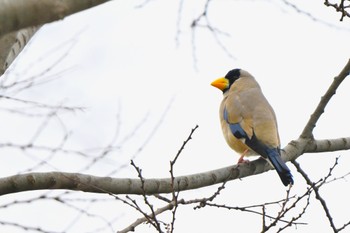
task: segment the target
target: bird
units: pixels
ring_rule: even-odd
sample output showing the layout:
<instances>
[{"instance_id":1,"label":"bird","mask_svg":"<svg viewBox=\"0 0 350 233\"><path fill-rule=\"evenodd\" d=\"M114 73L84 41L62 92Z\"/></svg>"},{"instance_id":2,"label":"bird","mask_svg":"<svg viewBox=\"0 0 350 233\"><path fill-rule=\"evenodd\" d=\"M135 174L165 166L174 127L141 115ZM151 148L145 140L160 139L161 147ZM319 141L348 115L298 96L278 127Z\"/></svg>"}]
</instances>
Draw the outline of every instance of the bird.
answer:
<instances>
[{"instance_id":1,"label":"bird","mask_svg":"<svg viewBox=\"0 0 350 233\"><path fill-rule=\"evenodd\" d=\"M276 170L284 186L293 185L294 181L290 170L282 159L280 153L280 141L276 117L273 109L263 94L260 86L253 76L248 72L242 69L232 69L224 77L217 79L210 84L223 92L223 99L219 109L219 113L222 131L227 144L235 151L241 155L237 164L248 162L244 160L244 156L259 155L270 163Z\"/></svg>"}]
</instances>

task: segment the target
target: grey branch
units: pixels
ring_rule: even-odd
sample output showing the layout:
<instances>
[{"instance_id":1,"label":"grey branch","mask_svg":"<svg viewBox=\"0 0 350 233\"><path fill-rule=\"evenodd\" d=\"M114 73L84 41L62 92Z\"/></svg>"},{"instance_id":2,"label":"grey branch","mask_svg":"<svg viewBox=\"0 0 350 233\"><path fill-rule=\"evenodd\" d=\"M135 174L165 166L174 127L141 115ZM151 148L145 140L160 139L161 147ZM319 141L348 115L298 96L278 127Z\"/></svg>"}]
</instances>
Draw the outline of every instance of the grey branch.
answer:
<instances>
[{"instance_id":1,"label":"grey branch","mask_svg":"<svg viewBox=\"0 0 350 233\"><path fill-rule=\"evenodd\" d=\"M27 44L28 42L40 27L40 26L36 27L31 27L19 30L19 31L9 33L1 37L0 38L0 76L2 75L15 59Z\"/></svg>"},{"instance_id":2,"label":"grey branch","mask_svg":"<svg viewBox=\"0 0 350 233\"><path fill-rule=\"evenodd\" d=\"M321 99L313 114L311 116L300 137L305 138L311 138L312 136L312 132L316 125L316 123L320 117L323 113L326 106L330 100L332 96L336 93L336 90L342 82L350 73L350 59L337 77L335 77L333 82L325 94Z\"/></svg>"},{"instance_id":3,"label":"grey branch","mask_svg":"<svg viewBox=\"0 0 350 233\"><path fill-rule=\"evenodd\" d=\"M140 179L101 177L77 173L48 172L46 173L34 173L22 174L0 178L0 195L33 190L56 189L60 189L77 190L86 192L118 194L135 194L142 195L143 191ZM200 188L220 183L231 180L240 179L248 176L260 174L273 168L263 159L258 159L249 163L231 166L196 174L176 177L173 183L175 192ZM285 147L282 153L282 157L287 160L296 158L305 152L318 152L342 150L350 149L350 137L348 138L342 138L338 139L313 141L308 143L301 139L292 142ZM173 193L171 178L153 179L144 179L144 190L147 195L163 193Z\"/></svg>"},{"instance_id":4,"label":"grey branch","mask_svg":"<svg viewBox=\"0 0 350 233\"><path fill-rule=\"evenodd\" d=\"M118 233L126 233L132 231L134 231L137 226L147 221L147 219L146 217L142 217L138 219L133 223L124 229L117 232ZM157 215L158 215L166 211L170 210L174 208L175 204L173 201L165 206L156 210L154 214ZM181 200L179 201L183 202L183 200ZM147 217L151 217L151 215L150 215Z\"/></svg>"},{"instance_id":5,"label":"grey branch","mask_svg":"<svg viewBox=\"0 0 350 233\"><path fill-rule=\"evenodd\" d=\"M46 173L35 173L21 174L3 178L0 179L0 195L32 190L53 189L61 189L78 190L86 192L120 194L148 194L169 193L173 192L171 182L171 178L155 179L144 179L144 191L140 179L101 177L76 173L48 172ZM174 183L174 187L175 191L194 189L211 185L223 182L229 179L236 179L252 174L256 169L263 169L265 163L261 160L255 160L247 166L232 166L207 172L184 176L176 177ZM260 170L259 173L264 171Z\"/></svg>"},{"instance_id":6,"label":"grey branch","mask_svg":"<svg viewBox=\"0 0 350 233\"><path fill-rule=\"evenodd\" d=\"M108 2L108 0L81 0L77 1L65 0L0 0L0 36L10 32L17 31L17 30L33 26L36 26L62 19L67 16L90 8L104 3Z\"/></svg>"},{"instance_id":7,"label":"grey branch","mask_svg":"<svg viewBox=\"0 0 350 233\"><path fill-rule=\"evenodd\" d=\"M340 21L344 21L342 20L346 17L350 17L350 12L346 9L349 9L350 5L349 3L347 4L346 5L345 0L340 0L339 3L334 3L334 1L332 1L332 4L329 0L325 0L324 4L328 7L331 7L335 9L336 11L341 13L341 16Z\"/></svg>"},{"instance_id":8,"label":"grey branch","mask_svg":"<svg viewBox=\"0 0 350 233\"><path fill-rule=\"evenodd\" d=\"M79 1L63 0L0 0L0 76L3 74L23 49L31 38L43 24L62 19L65 17L80 11L82 11L109 1L107 0L83 0Z\"/></svg>"},{"instance_id":9,"label":"grey branch","mask_svg":"<svg viewBox=\"0 0 350 233\"><path fill-rule=\"evenodd\" d=\"M139 179L100 177L85 174L56 172L20 174L0 179L0 195L32 190L53 189L61 189L78 190L86 192L120 194L149 194L169 193L200 188L236 179L240 179L248 176L255 175L268 171L273 168L263 159L258 159L249 163L236 165L201 173L177 177L173 181L171 178L153 179L143 179L143 185ZM319 107L316 108L299 139L291 141L282 151L282 158L286 161L295 160L301 155L305 153L345 150L350 149L350 137L344 138L320 140L315 140L312 136L312 131L324 108L334 94L326 95L321 100L319 106L323 106L323 108ZM334 80L327 93L334 93L342 80L350 73L350 59L341 72Z\"/></svg>"}]
</instances>

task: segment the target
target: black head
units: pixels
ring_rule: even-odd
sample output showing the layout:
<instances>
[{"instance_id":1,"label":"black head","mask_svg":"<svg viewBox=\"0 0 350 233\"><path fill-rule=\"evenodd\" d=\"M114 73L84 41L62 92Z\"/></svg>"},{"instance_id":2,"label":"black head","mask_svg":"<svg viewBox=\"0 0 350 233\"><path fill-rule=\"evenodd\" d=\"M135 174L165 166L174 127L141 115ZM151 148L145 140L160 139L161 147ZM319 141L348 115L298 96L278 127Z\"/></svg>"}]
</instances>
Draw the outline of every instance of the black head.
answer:
<instances>
[{"instance_id":1,"label":"black head","mask_svg":"<svg viewBox=\"0 0 350 233\"><path fill-rule=\"evenodd\" d=\"M229 90L231 86L236 80L240 78L242 74L244 75L248 74L248 73L240 69L233 69L227 73L225 77L222 77L215 80L211 83L211 85L219 89L224 93Z\"/></svg>"},{"instance_id":2,"label":"black head","mask_svg":"<svg viewBox=\"0 0 350 233\"><path fill-rule=\"evenodd\" d=\"M230 71L226 74L225 78L229 80L230 85L231 85L240 77L241 73L240 74L241 69L234 69Z\"/></svg>"},{"instance_id":3,"label":"black head","mask_svg":"<svg viewBox=\"0 0 350 233\"><path fill-rule=\"evenodd\" d=\"M229 85L227 89L223 90L223 92L227 91L236 80L240 78L241 72L240 74L241 69L234 69L230 71L226 74L225 78L229 81Z\"/></svg>"}]
</instances>

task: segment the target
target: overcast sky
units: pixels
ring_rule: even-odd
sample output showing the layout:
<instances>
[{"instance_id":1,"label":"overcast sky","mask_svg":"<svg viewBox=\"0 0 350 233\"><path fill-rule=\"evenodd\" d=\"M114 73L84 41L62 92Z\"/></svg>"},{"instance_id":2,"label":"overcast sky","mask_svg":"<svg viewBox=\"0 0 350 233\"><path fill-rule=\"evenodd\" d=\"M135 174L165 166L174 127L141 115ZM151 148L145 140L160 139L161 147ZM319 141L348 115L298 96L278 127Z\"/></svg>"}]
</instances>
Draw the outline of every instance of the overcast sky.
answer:
<instances>
[{"instance_id":1,"label":"overcast sky","mask_svg":"<svg viewBox=\"0 0 350 233\"><path fill-rule=\"evenodd\" d=\"M236 163L239 156L227 146L221 132L218 116L218 110L223 94L210 85L211 81L226 74L232 68L244 68L254 75L277 114L282 147L299 136L310 115L326 89L348 60L350 52L350 34L349 19L339 22L340 15L330 8L326 8L321 1L308 2L300 1L292 2L311 15L303 14L279 1L211 1L207 14L210 24L219 30L215 35L207 29L199 27L193 32L190 27L191 23L204 10L204 3L184 2L181 9L178 1L150 1L140 8L138 1L114 1L44 26L36 35L8 74L13 78L31 77L53 66L43 77L60 77L49 82L18 93L5 93L19 98L51 104L61 104L85 107L84 111L60 114L60 118L64 124L64 130L60 121L51 119L45 131L35 140L39 144L57 146L67 130L72 134L64 147L72 149L91 149L106 146L112 139L118 124L119 136L116 144L122 143L121 148L86 172L96 175L103 176L129 161L136 154L135 162L143 169L144 176L157 178L169 177L169 161L173 158L193 127L198 124L198 129L176 163L175 175L185 175L220 168ZM195 210L188 206L179 208L175 232L259 232L261 225L261 217L211 208ZM279 200L285 197L285 189L274 170L263 174L228 183L216 202L234 206L257 204ZM345 80L327 107L314 132L316 138L335 138L349 136L350 129L348 105L350 82ZM349 151L341 151L336 153L306 154L297 160L313 180L317 181L327 174L336 156L342 156L336 175L348 173ZM1 111L2 122L0 126L6 134L0 136L1 141L26 143L33 137L35 129L42 124L43 119L31 118L27 119ZM340 181L322 190L339 227L349 220L342 210L349 208L349 184L345 181ZM18 222L32 223L33 210L47 214L44 221L51 230L57 213L69 215L66 210L38 204L38 208L29 207L20 211L15 208L1 210L0 218L24 219ZM0 164L1 176L9 176L30 168L47 155L33 154L10 150L12 156L6 155L7 162ZM330 232L329 224L319 204L315 200L302 221L310 223L305 226L291 227L287 232ZM120 230L141 216L133 210L109 203L109 208L103 205L91 206L91 211L98 214L105 213L108 219L118 217L113 229ZM79 172L86 165L83 158L57 156L35 171L48 171L53 170ZM100 224L87 219L68 230L72 232L89 232ZM305 183L292 165L287 163L295 177L295 184L291 194L300 194L305 191ZM209 196L216 191L215 186L182 193L184 198ZM128 166L114 175L118 177L137 177L135 170ZM141 225L136 232L155 232L148 225ZM57 232L67 225L67 221L58 223ZM15 228L11 228L11 232L22 232Z\"/></svg>"}]
</instances>

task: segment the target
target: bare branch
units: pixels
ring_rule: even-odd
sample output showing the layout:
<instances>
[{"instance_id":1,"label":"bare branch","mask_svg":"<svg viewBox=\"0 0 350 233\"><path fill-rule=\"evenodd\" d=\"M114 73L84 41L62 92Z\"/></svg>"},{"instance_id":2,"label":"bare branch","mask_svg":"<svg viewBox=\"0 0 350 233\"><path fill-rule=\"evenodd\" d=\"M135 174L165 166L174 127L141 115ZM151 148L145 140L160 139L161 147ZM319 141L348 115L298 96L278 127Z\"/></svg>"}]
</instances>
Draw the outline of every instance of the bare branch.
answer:
<instances>
[{"instance_id":1,"label":"bare branch","mask_svg":"<svg viewBox=\"0 0 350 233\"><path fill-rule=\"evenodd\" d=\"M150 217L149 215L148 215L143 211L141 209L136 203L136 201L132 200L132 201L135 205L137 207L136 209L140 212L147 218L147 222L151 223L157 230L158 232L162 232L160 224L155 213L153 205L148 201L148 197L146 195L144 179L142 175L142 170L138 167L137 167L135 163L131 160L131 164L136 170L138 174L138 176L141 182L142 195L144 200L144 203L148 206L151 211Z\"/></svg>"},{"instance_id":2,"label":"bare branch","mask_svg":"<svg viewBox=\"0 0 350 233\"><path fill-rule=\"evenodd\" d=\"M350 221L346 223L341 227L337 229L338 231L339 232L343 230L348 226L350 225Z\"/></svg>"},{"instance_id":3,"label":"bare branch","mask_svg":"<svg viewBox=\"0 0 350 233\"><path fill-rule=\"evenodd\" d=\"M226 182L223 182L221 186L219 186L217 190L214 194L207 198L197 199L193 199L195 200L188 201L188 203L194 203L198 202L199 204L199 205L194 207L194 209L197 209L205 207L208 203L208 202L212 202L220 193L222 189L223 190L225 188Z\"/></svg>"},{"instance_id":4,"label":"bare branch","mask_svg":"<svg viewBox=\"0 0 350 233\"><path fill-rule=\"evenodd\" d=\"M58 110L73 111L82 111L86 109L83 107L74 106L70 107L71 106L57 105L52 105L38 102L27 100L17 98L4 95L0 95L0 100L1 98L19 103L22 103L28 105L39 108L51 109L58 111Z\"/></svg>"},{"instance_id":5,"label":"bare branch","mask_svg":"<svg viewBox=\"0 0 350 233\"><path fill-rule=\"evenodd\" d=\"M254 208L256 208L261 209L264 205L266 208L266 204L260 204L252 206L228 206L224 204L221 204L207 203L207 206L215 207L230 210L235 210L250 213L267 217L268 218L281 222L289 224L289 221L287 221L277 216L277 217L264 213L264 211L261 212L257 210L254 210ZM298 222L294 221L293 224L296 225L306 225L306 223ZM284 202L287 201L283 199L282 201L276 202L273 204L279 204ZM267 231L269 229L264 229L267 227L264 227L263 232Z\"/></svg>"},{"instance_id":6,"label":"bare branch","mask_svg":"<svg viewBox=\"0 0 350 233\"><path fill-rule=\"evenodd\" d=\"M12 222L2 221L0 221L0 225L9 226L18 227L16 228L23 229L25 231L30 231L44 233L62 233L64 232L52 231L51 230L49 231L44 229L40 227L35 227L27 226L25 225Z\"/></svg>"},{"instance_id":7,"label":"bare branch","mask_svg":"<svg viewBox=\"0 0 350 233\"><path fill-rule=\"evenodd\" d=\"M5 0L0 0L0 36L1 36L9 32L14 31L32 26L36 26L62 19L67 16L90 8L104 3L108 2L108 0L96 0L82 1L60 0L13 0L9 1Z\"/></svg>"},{"instance_id":8,"label":"bare branch","mask_svg":"<svg viewBox=\"0 0 350 233\"><path fill-rule=\"evenodd\" d=\"M162 124L172 105L174 100L174 98L172 98L169 102L167 106L165 108L162 114L159 119L154 126L151 131L141 145L137 148L135 152L131 157L130 159L133 160L141 153L146 146L152 139L155 135L157 131ZM139 128L144 122L147 118L147 114L138 125L137 124L133 131L128 135L126 136L122 142L123 143L129 139L130 139ZM123 164L112 171L108 173L109 176L118 172L122 169L126 167L126 164Z\"/></svg>"},{"instance_id":9,"label":"bare branch","mask_svg":"<svg viewBox=\"0 0 350 233\"><path fill-rule=\"evenodd\" d=\"M301 167L299 163L295 161L292 161L297 170L303 177L308 185L314 190L316 198L320 203L323 208L333 232L335 232L336 233L340 231L338 230L333 221L333 218L327 205L325 200L321 195L319 191L319 187L324 184L327 179L331 176L333 170L338 163L338 158L337 158L334 165L331 167L329 172L319 185L315 185L315 183L311 181L311 180L306 173ZM342 228L343 229L348 225L350 224L350 223L346 223Z\"/></svg>"},{"instance_id":10,"label":"bare branch","mask_svg":"<svg viewBox=\"0 0 350 233\"><path fill-rule=\"evenodd\" d=\"M156 216L161 213L167 210L172 210L172 218L170 224L165 224L167 232L172 233L174 230L176 211L179 205L178 200L179 192L176 193L174 187L175 176L174 175L174 166L176 162L183 150L186 145L192 138L193 132L198 128L197 124L191 131L188 137L183 143L181 147L172 161L170 161L170 173L171 177L172 201L157 194L155 196L159 199L169 203L159 211L159 210L155 211L153 205L149 201L146 195L145 186L145 179L143 178L141 169L131 160L131 165L136 169L139 178L141 182L141 188L143 191L142 195L145 203L149 208L151 210L151 214L145 213L137 204L135 200L129 199L133 204L133 207L145 217L139 219L120 232L124 232L134 230L140 223L147 222L151 224L156 228L158 232L162 232L159 221Z\"/></svg>"},{"instance_id":11,"label":"bare branch","mask_svg":"<svg viewBox=\"0 0 350 233\"><path fill-rule=\"evenodd\" d=\"M9 33L1 37L0 35L0 76L4 73L11 64L24 48L32 37L37 31L40 27L40 26L36 27L31 27L19 30L20 31Z\"/></svg>"},{"instance_id":12,"label":"bare branch","mask_svg":"<svg viewBox=\"0 0 350 233\"><path fill-rule=\"evenodd\" d=\"M308 207L310 203L310 199L311 197L310 192L311 194L310 188L305 194L297 199L298 200L294 202L289 209L294 208L295 204L305 197L307 197L305 206L304 207L300 213L295 217L292 217L290 221L284 226L280 228L277 232L281 232L282 231L288 227L293 226L291 225L296 225L296 221L300 219L306 212L306 210Z\"/></svg>"},{"instance_id":13,"label":"bare branch","mask_svg":"<svg viewBox=\"0 0 350 233\"><path fill-rule=\"evenodd\" d=\"M118 233L124 233L132 231L139 225L146 221L148 221L146 220L152 216L148 215L147 217L143 217L138 219L133 223L126 228L122 230L118 231ZM156 215L158 215L166 211L170 210L174 207L174 203L170 203L165 206L156 210L154 213Z\"/></svg>"},{"instance_id":14,"label":"bare branch","mask_svg":"<svg viewBox=\"0 0 350 233\"><path fill-rule=\"evenodd\" d=\"M350 12L347 11L347 10L350 6L350 4L346 5L345 2L345 0L340 0L339 3L332 3L328 0L325 0L324 4L328 7L331 7L335 9L336 11L341 13L341 16L340 21L344 21L342 20L346 17L349 17L350 19Z\"/></svg>"},{"instance_id":15,"label":"bare branch","mask_svg":"<svg viewBox=\"0 0 350 233\"><path fill-rule=\"evenodd\" d=\"M170 161L170 171L172 192L172 202L174 202L174 207L172 213L172 219L168 231L168 233L172 233L174 230L175 221L176 217L176 213L178 206L178 200L179 194L180 192L175 193L175 186L174 181L175 183L174 167L177 160L187 144L192 138L192 136L195 131L198 127L198 125L196 125L191 131L188 137L187 138L183 143L181 147L177 153L173 160Z\"/></svg>"},{"instance_id":16,"label":"bare branch","mask_svg":"<svg viewBox=\"0 0 350 233\"><path fill-rule=\"evenodd\" d=\"M288 202L290 198L289 196L292 185L290 185L286 192L286 197L284 201L282 203L281 208L273 222L268 226L264 225L263 229L263 233L264 232L268 231L271 227L275 226L283 217L286 213L286 209L285 209ZM264 212L263 211L263 216L267 215Z\"/></svg>"},{"instance_id":17,"label":"bare branch","mask_svg":"<svg viewBox=\"0 0 350 233\"><path fill-rule=\"evenodd\" d=\"M79 190L87 192L93 192L102 193L107 191L116 194L142 194L141 184L139 179L100 177L90 175L75 173L50 172L46 173L34 173L22 174L0 178L0 195L31 190L50 189L62 189ZM246 164L235 165L226 167L219 169L201 173L176 177L173 182L174 184L174 190L172 187L172 182L170 178L155 179L145 179L144 187L147 195L165 193L171 193L174 191L181 191L200 188L236 179L240 179L245 177L262 173L273 168L263 159L258 159ZM288 144L282 152L282 157L294 159L303 154L303 145L307 145L308 140L299 139ZM307 152L311 152L311 149L306 146L304 148L308 148ZM338 150L343 150L345 147L339 147ZM335 146L330 148L336 150Z\"/></svg>"},{"instance_id":18,"label":"bare branch","mask_svg":"<svg viewBox=\"0 0 350 233\"><path fill-rule=\"evenodd\" d=\"M174 172L173 171L173 167L177 160L179 156L182 152L186 145L192 138L192 136L195 131L199 126L197 124L191 131L188 137L183 143L181 147L175 157L170 163L171 167L170 173Z\"/></svg>"},{"instance_id":19,"label":"bare branch","mask_svg":"<svg viewBox=\"0 0 350 233\"><path fill-rule=\"evenodd\" d=\"M180 0L179 3L177 16L176 29L175 42L177 47L178 47L180 42L179 43L181 31L180 27L181 23L181 16L183 9L184 0Z\"/></svg>"},{"instance_id":20,"label":"bare branch","mask_svg":"<svg viewBox=\"0 0 350 233\"><path fill-rule=\"evenodd\" d=\"M191 29L192 29L191 33L192 35L191 39L192 43L192 52L193 62L196 69L197 67L197 58L196 54L195 37L196 33L195 33L197 28L203 28L208 29L219 46L229 58L234 59L236 59L221 41L219 37L219 35L229 36L229 34L213 26L210 21L208 17L209 4L212 0L206 0L203 10L198 17L193 20L191 24Z\"/></svg>"},{"instance_id":21,"label":"bare branch","mask_svg":"<svg viewBox=\"0 0 350 233\"><path fill-rule=\"evenodd\" d=\"M283 4L284 4L298 13L302 15L304 15L313 21L324 25L329 27L338 29L339 30L349 30L349 29L337 26L321 19L322 18L318 18L311 14L311 13L301 9L297 5L290 2L286 0L281 0ZM344 0L340 0L342 1Z\"/></svg>"},{"instance_id":22,"label":"bare branch","mask_svg":"<svg viewBox=\"0 0 350 233\"><path fill-rule=\"evenodd\" d=\"M312 132L316 125L316 123L320 117L323 113L326 106L332 97L336 92L336 90L342 82L350 73L350 61L349 59L347 63L345 66L338 76L334 78L334 80L330 87L328 89L324 96L321 99L313 114L311 115L309 120L300 136L302 138L313 138L312 133Z\"/></svg>"},{"instance_id":23,"label":"bare branch","mask_svg":"<svg viewBox=\"0 0 350 233\"><path fill-rule=\"evenodd\" d=\"M304 152L310 153L329 152L333 151L346 150L350 149L350 137L346 137L348 138L329 139L321 140L313 140L308 142L305 148Z\"/></svg>"}]
</instances>

